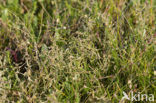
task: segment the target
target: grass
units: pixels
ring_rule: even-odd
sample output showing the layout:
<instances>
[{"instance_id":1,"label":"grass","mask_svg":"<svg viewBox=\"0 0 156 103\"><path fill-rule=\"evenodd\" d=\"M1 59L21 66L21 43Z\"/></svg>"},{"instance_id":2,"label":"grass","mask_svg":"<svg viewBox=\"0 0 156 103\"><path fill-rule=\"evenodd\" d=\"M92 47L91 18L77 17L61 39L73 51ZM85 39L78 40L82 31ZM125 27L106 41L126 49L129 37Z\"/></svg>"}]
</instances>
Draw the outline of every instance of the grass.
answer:
<instances>
[{"instance_id":1,"label":"grass","mask_svg":"<svg viewBox=\"0 0 156 103\"><path fill-rule=\"evenodd\" d=\"M9 102L22 103L72 103L133 103L127 100L121 101L123 95L123 91L127 93L130 97L130 92L146 94L152 94L156 97L156 81L155 77L156 65L156 46L155 48L156 40L156 1L154 0L31 0L0 0L0 103L11 103ZM138 103L144 102L148 102L144 100Z\"/></svg>"}]
</instances>

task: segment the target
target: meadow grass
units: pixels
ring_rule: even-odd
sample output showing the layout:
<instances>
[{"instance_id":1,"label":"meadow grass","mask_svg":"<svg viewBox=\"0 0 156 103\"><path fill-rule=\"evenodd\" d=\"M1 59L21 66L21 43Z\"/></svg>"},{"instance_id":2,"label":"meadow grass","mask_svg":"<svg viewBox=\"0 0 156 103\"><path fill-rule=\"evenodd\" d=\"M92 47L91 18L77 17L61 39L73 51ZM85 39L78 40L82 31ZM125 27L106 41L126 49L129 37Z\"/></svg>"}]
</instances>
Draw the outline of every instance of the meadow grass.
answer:
<instances>
[{"instance_id":1,"label":"meadow grass","mask_svg":"<svg viewBox=\"0 0 156 103\"><path fill-rule=\"evenodd\" d=\"M154 74L156 70L156 18L156 0L0 0L0 102L3 103L132 103L131 101L125 100L121 101L124 90L129 96L131 91L135 93L152 94L156 97L156 79ZM147 103L149 101L141 101Z\"/></svg>"}]
</instances>

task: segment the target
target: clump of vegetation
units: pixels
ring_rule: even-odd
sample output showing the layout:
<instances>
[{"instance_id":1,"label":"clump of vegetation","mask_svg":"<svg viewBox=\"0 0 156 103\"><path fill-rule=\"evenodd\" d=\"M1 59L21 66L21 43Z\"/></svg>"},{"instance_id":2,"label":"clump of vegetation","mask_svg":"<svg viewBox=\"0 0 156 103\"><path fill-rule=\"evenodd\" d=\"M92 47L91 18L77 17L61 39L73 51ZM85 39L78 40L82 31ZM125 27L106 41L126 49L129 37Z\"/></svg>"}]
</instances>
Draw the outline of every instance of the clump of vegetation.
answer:
<instances>
[{"instance_id":1,"label":"clump of vegetation","mask_svg":"<svg viewBox=\"0 0 156 103\"><path fill-rule=\"evenodd\" d=\"M155 47L156 29L156 8L156 4L155 0L0 0L0 102L3 103L7 102L28 103L38 103L42 102L49 103L56 103L60 102L65 103L95 103L114 103L121 102L126 103L131 101L125 100L121 101L123 95L123 91L129 95L131 91L156 95L156 82L154 74L156 67Z\"/></svg>"}]
</instances>

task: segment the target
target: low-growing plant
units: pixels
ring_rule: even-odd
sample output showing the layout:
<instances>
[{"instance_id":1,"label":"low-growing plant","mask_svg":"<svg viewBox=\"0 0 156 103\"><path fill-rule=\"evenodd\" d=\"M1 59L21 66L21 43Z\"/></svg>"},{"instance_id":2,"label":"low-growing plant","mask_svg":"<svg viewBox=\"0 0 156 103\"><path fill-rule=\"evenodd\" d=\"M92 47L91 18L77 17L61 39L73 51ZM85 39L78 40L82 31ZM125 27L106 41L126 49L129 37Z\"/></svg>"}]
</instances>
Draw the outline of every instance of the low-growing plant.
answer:
<instances>
[{"instance_id":1,"label":"low-growing plant","mask_svg":"<svg viewBox=\"0 0 156 103\"><path fill-rule=\"evenodd\" d=\"M155 21L156 13L156 4L155 0L0 0L0 102L3 103L9 102L26 103L38 103L42 102L47 103L115 103L130 103L133 101L122 99L124 91L129 97L131 92L135 93L150 94L156 95L156 85L154 72L156 68L155 54L156 46L155 48L156 19Z\"/></svg>"}]
</instances>

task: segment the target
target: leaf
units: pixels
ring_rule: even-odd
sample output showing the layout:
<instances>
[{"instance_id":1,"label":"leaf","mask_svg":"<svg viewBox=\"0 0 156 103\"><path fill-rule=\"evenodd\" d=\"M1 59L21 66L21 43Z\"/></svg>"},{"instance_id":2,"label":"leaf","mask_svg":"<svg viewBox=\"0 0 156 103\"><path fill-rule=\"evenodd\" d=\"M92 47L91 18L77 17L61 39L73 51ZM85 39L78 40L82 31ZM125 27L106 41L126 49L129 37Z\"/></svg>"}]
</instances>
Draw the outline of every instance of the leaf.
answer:
<instances>
[{"instance_id":1,"label":"leaf","mask_svg":"<svg viewBox=\"0 0 156 103\"><path fill-rule=\"evenodd\" d=\"M44 53L48 51L48 47L44 44L43 43L41 50L42 53Z\"/></svg>"}]
</instances>

